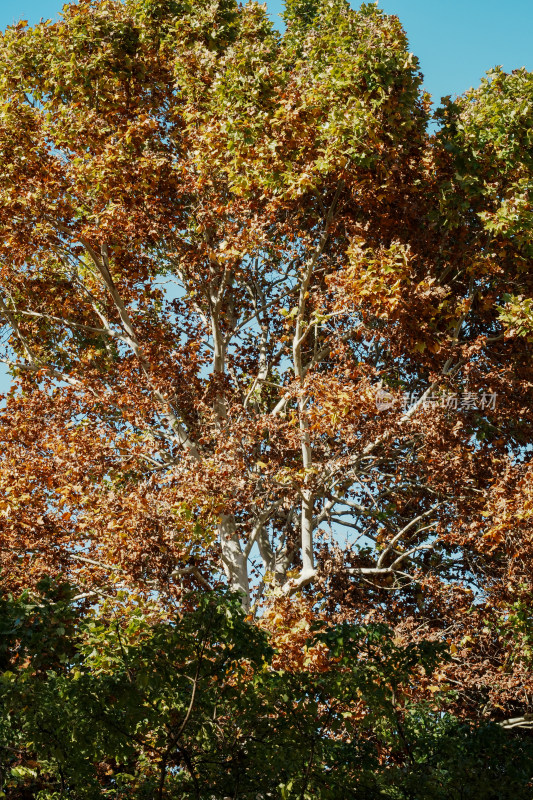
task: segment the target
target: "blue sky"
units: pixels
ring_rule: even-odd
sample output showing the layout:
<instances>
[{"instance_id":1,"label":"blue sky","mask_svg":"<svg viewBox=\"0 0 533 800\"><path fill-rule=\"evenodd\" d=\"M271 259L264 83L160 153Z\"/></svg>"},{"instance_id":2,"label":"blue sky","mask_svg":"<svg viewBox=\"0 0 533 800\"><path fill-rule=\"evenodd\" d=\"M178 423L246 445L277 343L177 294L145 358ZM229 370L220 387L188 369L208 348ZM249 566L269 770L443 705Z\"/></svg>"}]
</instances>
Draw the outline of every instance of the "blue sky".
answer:
<instances>
[{"instance_id":1,"label":"blue sky","mask_svg":"<svg viewBox=\"0 0 533 800\"><path fill-rule=\"evenodd\" d=\"M411 49L419 59L425 80L425 87L438 102L442 96L461 94L468 89L479 84L481 78L487 70L496 65L501 65L507 71L523 66L533 71L533 3L529 0L414 0L379 0L378 5L387 13L397 15L407 33ZM272 14L277 15L282 11L282 2L273 0L267 4ZM352 7L358 5L352 1Z\"/></svg>"},{"instance_id":2,"label":"blue sky","mask_svg":"<svg viewBox=\"0 0 533 800\"><path fill-rule=\"evenodd\" d=\"M533 3L529 0L468 0L379 0L378 4L385 12L399 16L409 37L411 49L419 58L426 88L437 102L441 96L460 94L469 88L478 85L483 74L492 67L499 64L507 71L523 66L533 71ZM0 29L20 19L26 19L32 24L42 18L55 18L64 4L59 0L17 0L11 4L6 0L0 0ZM271 0L266 5L275 20L284 5L278 0ZM0 391L6 384L0 368Z\"/></svg>"}]
</instances>

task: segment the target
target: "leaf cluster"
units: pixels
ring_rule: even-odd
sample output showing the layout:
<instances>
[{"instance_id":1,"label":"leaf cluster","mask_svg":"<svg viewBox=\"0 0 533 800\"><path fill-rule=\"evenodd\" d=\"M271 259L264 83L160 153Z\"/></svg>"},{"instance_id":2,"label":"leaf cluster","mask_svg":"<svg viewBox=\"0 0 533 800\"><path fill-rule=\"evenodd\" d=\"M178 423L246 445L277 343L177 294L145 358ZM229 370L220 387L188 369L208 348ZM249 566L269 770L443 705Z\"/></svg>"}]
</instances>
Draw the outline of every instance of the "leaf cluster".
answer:
<instances>
[{"instance_id":1,"label":"leaf cluster","mask_svg":"<svg viewBox=\"0 0 533 800\"><path fill-rule=\"evenodd\" d=\"M475 729L426 705L409 703L409 686L420 671L431 674L445 655L442 645L426 643L401 647L385 626L318 626L310 633L309 646L324 648L328 667L290 672L272 666L273 650L265 633L245 617L238 596L212 593L188 597L180 611L164 616L148 603L116 600L82 614L65 585L47 585L36 600L5 598L1 605L2 645L0 752L4 796L19 800L30 796L46 800L67 797L74 800L164 798L324 798L462 798L465 779L473 798L525 798L529 775L527 763L520 762L528 747L494 727Z\"/></svg>"}]
</instances>

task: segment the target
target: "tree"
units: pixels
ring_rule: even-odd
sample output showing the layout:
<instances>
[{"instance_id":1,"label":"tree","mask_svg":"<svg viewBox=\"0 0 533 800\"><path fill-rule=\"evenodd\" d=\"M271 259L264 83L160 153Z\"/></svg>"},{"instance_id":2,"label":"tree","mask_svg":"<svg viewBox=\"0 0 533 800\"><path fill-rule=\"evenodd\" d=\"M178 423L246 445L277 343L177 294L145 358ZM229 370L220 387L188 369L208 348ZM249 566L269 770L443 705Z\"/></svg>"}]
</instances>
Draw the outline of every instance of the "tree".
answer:
<instances>
[{"instance_id":1,"label":"tree","mask_svg":"<svg viewBox=\"0 0 533 800\"><path fill-rule=\"evenodd\" d=\"M179 611L164 615L154 602L118 600L80 616L69 585L51 583L15 599L4 599L1 610L2 642L0 757L4 795L16 800L67 797L73 800L164 798L240 798L246 800L422 797L426 800L470 798L530 798L528 762L533 757L531 740L518 741L493 724L476 729L438 711L440 706L415 701L412 681L429 680L444 655L442 644L421 643L398 646L386 626L324 625L308 634L305 665L296 670L274 667L275 653L265 633L244 616L240 595L206 592L197 597L188 595Z\"/></svg>"},{"instance_id":2,"label":"tree","mask_svg":"<svg viewBox=\"0 0 533 800\"><path fill-rule=\"evenodd\" d=\"M529 127L533 84L529 73L492 71L477 89L441 107L437 133L427 133L431 105L399 21L368 4L355 11L343 2L287 2L284 35L275 32L262 6L165 0L83 1L65 8L60 22L8 28L1 39L0 312L5 333L5 359L17 380L1 413L0 517L5 583L15 589L62 569L81 594L111 595L122 586L157 593L163 603L193 586L215 588L225 582L242 596L245 609L260 614L261 604L296 596L335 621L389 621L402 641L422 636L451 641L454 659L438 680L456 687L463 714L501 718L527 712L532 697L528 647L515 648L513 607L531 601L531 518L523 503L530 469L531 411L530 307L532 294ZM514 490L515 474L527 481Z\"/></svg>"}]
</instances>

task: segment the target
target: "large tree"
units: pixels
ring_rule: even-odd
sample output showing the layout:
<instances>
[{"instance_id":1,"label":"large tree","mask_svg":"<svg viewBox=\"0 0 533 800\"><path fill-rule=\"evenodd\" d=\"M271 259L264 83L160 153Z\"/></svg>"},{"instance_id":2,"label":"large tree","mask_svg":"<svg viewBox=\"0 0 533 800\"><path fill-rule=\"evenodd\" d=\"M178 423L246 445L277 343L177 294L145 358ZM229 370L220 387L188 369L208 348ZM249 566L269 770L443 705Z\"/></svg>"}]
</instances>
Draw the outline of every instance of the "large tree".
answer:
<instances>
[{"instance_id":1,"label":"large tree","mask_svg":"<svg viewBox=\"0 0 533 800\"><path fill-rule=\"evenodd\" d=\"M0 513L3 579L15 587L60 570L85 593L112 594L118 586L135 586L165 599L192 585L212 587L225 581L242 596L246 610L294 597L338 618L384 618L396 623L399 635L449 638L455 659L446 675L468 711L510 715L530 705L531 481L533 285L530 200L533 79L523 69L509 75L497 70L462 98L444 100L435 133L427 132L432 108L399 21L370 4L353 11L345 1L287 0L283 36L273 28L262 5L168 0L85 0L65 8L60 22L8 28L0 42L0 316L5 336L4 357L16 380L1 412Z\"/></svg>"}]
</instances>

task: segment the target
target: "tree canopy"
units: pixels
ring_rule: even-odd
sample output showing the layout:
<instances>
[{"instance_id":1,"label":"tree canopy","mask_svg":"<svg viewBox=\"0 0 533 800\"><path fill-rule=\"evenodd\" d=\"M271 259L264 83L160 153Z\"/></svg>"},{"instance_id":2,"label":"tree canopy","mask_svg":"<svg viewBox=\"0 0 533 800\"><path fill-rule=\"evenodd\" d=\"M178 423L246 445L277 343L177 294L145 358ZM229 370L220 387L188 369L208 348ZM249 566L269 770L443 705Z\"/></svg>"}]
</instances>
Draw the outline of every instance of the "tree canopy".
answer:
<instances>
[{"instance_id":1,"label":"tree canopy","mask_svg":"<svg viewBox=\"0 0 533 800\"><path fill-rule=\"evenodd\" d=\"M531 209L533 81L529 72L492 70L475 90L444 100L435 115L401 23L369 3L354 11L345 0L287 0L283 34L274 29L262 5L224 0L84 0L64 7L60 21L10 26L0 37L0 315L2 355L15 380L0 409L0 549L4 592L35 591L43 578L67 581L79 603L101 604L121 594L158 602L162 613L173 614L190 591L214 593L226 587L240 597L244 613L268 628L288 663L303 664L302 621L392 627L398 648L429 642L448 645L451 658L435 668L434 692L446 691L440 710L477 723L527 717L532 711L532 416L533 262ZM430 703L432 692L421 684L418 700Z\"/></svg>"},{"instance_id":2,"label":"tree canopy","mask_svg":"<svg viewBox=\"0 0 533 800\"><path fill-rule=\"evenodd\" d=\"M514 738L493 723L475 727L439 710L439 704L418 699L420 681L428 683L445 655L442 643L395 644L391 630L382 625L318 625L308 633L306 661L296 669L282 667L264 632L245 618L240 597L213 593L186 597L186 609L163 618L155 605L120 599L80 618L69 585L40 582L40 594L3 602L0 617L4 629L0 696L4 710L0 732L0 751L5 793L11 800L68 798L72 800L188 798L296 799L321 800L421 797L433 800L507 800L529 797L529 766L533 757L533 742Z\"/></svg>"}]
</instances>

